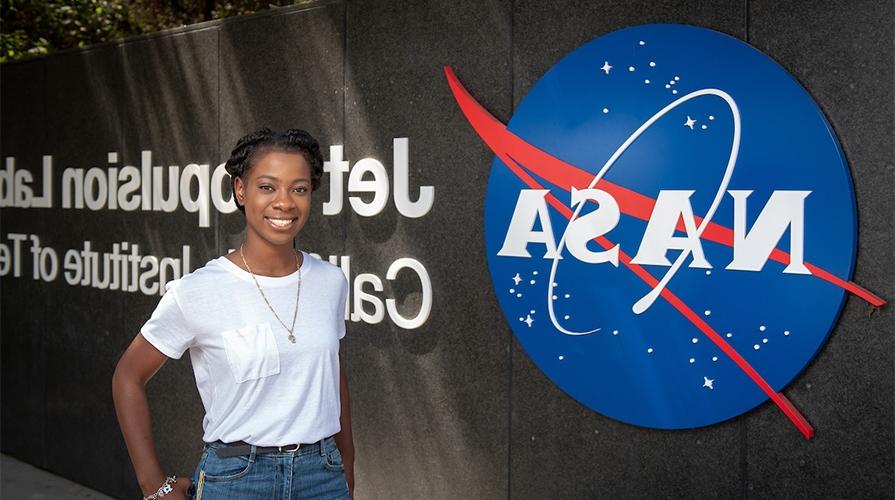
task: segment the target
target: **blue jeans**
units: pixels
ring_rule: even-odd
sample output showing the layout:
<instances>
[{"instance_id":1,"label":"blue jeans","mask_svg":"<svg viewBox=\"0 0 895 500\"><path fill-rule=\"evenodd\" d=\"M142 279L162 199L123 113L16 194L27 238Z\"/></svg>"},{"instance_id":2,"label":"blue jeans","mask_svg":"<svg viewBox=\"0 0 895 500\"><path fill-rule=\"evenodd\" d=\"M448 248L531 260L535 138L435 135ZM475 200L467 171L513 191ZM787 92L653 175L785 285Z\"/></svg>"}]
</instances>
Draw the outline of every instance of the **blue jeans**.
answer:
<instances>
[{"instance_id":1,"label":"blue jeans","mask_svg":"<svg viewBox=\"0 0 895 500\"><path fill-rule=\"evenodd\" d=\"M216 450L223 447L223 443L207 443L193 477L192 498L196 500L270 500L329 499L348 500L349 494L341 456L334 439L330 437L313 444L304 446L293 452L278 452L258 455L254 446L249 455L223 458L218 457Z\"/></svg>"}]
</instances>

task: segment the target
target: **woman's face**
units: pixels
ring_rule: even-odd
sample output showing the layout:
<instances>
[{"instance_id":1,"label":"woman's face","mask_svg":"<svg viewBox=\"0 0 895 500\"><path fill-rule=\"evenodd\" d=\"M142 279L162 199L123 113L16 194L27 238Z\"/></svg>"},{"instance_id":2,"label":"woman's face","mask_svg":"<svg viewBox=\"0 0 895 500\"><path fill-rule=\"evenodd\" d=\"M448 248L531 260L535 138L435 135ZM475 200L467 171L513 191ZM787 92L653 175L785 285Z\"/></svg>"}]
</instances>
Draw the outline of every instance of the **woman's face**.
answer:
<instances>
[{"instance_id":1,"label":"woman's face","mask_svg":"<svg viewBox=\"0 0 895 500\"><path fill-rule=\"evenodd\" d=\"M311 168L302 154L294 152L270 151L256 158L249 169L244 182L240 177L235 180L235 189L237 201L244 206L247 229L247 241L258 238L262 241L274 246L292 245L295 237L308 220L311 200Z\"/></svg>"}]
</instances>

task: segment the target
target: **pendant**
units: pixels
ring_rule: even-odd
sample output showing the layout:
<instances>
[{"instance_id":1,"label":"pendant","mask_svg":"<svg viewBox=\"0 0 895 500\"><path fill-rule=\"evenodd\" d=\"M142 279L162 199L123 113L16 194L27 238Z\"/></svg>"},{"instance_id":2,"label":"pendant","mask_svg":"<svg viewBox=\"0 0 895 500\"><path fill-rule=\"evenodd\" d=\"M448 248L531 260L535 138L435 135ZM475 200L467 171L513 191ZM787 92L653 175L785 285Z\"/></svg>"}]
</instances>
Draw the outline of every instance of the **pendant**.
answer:
<instances>
[{"instance_id":1,"label":"pendant","mask_svg":"<svg viewBox=\"0 0 895 500\"><path fill-rule=\"evenodd\" d=\"M294 344L296 341L294 336L291 332L288 337L288 340L292 343Z\"/></svg>"}]
</instances>

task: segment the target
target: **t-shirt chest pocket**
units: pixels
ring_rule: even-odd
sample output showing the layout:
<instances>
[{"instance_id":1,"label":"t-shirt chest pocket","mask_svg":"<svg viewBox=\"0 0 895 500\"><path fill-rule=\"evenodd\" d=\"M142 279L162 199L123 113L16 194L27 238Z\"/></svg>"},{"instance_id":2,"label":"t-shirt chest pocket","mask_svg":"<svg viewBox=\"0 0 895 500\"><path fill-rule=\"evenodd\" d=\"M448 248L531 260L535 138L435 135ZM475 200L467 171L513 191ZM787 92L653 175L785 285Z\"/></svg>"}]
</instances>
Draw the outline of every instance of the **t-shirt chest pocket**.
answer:
<instances>
[{"instance_id":1,"label":"t-shirt chest pocket","mask_svg":"<svg viewBox=\"0 0 895 500\"><path fill-rule=\"evenodd\" d=\"M267 322L261 324L248 325L238 329L222 331L222 336L230 368L237 383L258 379L280 373L280 355L270 326Z\"/></svg>"}]
</instances>

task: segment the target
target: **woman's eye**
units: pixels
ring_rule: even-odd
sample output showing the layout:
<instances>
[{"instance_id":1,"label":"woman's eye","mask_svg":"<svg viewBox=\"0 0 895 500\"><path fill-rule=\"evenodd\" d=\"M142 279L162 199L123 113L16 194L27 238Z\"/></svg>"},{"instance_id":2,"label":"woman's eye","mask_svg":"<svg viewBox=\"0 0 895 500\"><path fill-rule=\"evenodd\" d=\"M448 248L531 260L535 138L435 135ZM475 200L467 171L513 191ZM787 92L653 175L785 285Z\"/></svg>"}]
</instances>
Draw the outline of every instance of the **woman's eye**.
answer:
<instances>
[{"instance_id":1,"label":"woman's eye","mask_svg":"<svg viewBox=\"0 0 895 500\"><path fill-rule=\"evenodd\" d=\"M273 190L273 187L269 185L263 185L258 187L260 188L259 189L267 191Z\"/></svg>"},{"instance_id":2,"label":"woman's eye","mask_svg":"<svg viewBox=\"0 0 895 500\"><path fill-rule=\"evenodd\" d=\"M296 192L301 193L306 193L308 190L308 188L304 186L300 186L302 187L297 187L293 190Z\"/></svg>"}]
</instances>

